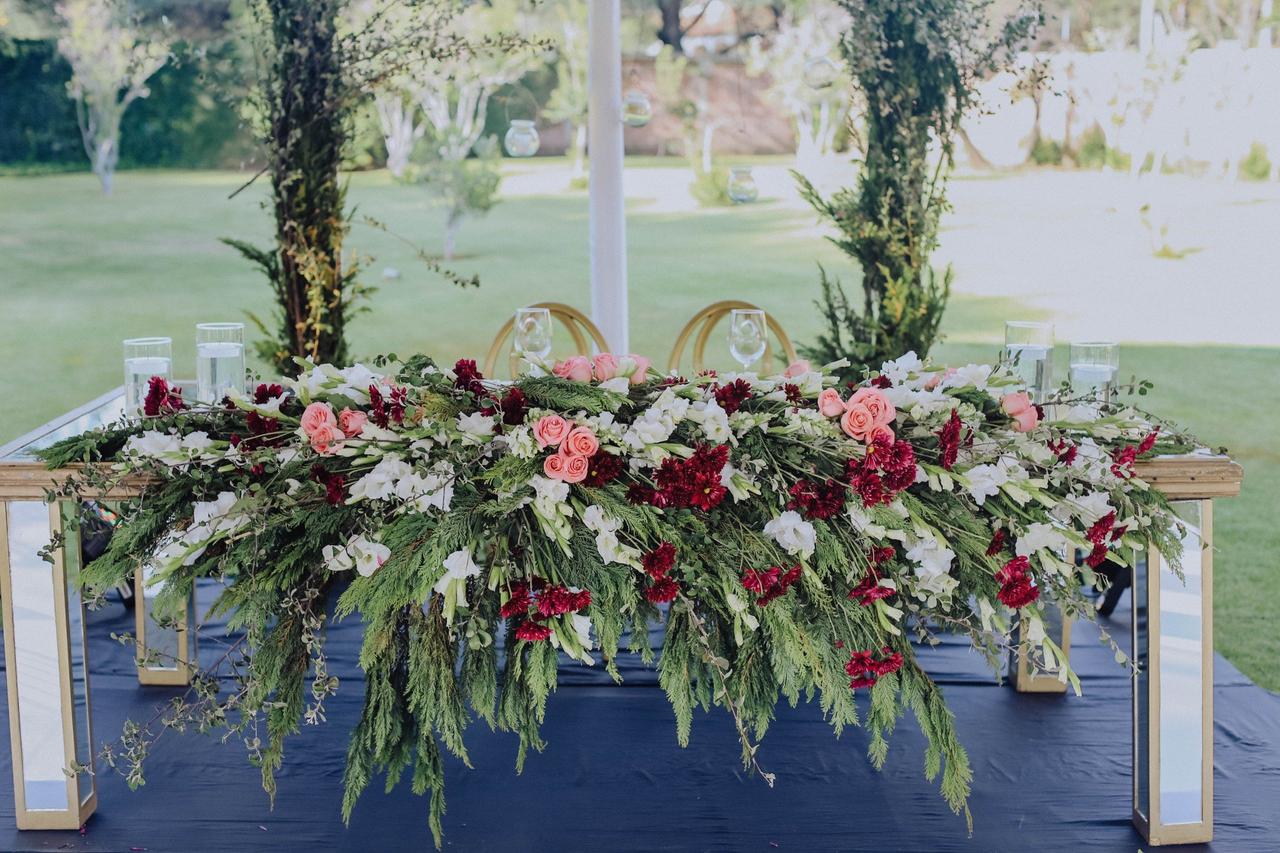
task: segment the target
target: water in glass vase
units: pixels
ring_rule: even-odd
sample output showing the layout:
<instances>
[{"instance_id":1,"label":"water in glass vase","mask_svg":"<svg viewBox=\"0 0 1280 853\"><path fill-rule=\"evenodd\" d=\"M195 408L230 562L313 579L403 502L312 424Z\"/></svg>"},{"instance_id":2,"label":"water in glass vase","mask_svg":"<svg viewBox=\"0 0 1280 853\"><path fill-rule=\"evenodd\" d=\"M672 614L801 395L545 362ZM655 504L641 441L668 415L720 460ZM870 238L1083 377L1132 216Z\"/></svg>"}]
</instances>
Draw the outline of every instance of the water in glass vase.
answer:
<instances>
[{"instance_id":1,"label":"water in glass vase","mask_svg":"<svg viewBox=\"0 0 1280 853\"><path fill-rule=\"evenodd\" d=\"M1049 389L1051 365L1049 359L1052 347L1034 344L1008 344L1006 348L1006 356L1012 367L1014 373L1022 379L1028 391L1037 402L1042 401L1045 394Z\"/></svg>"},{"instance_id":2,"label":"water in glass vase","mask_svg":"<svg viewBox=\"0 0 1280 853\"><path fill-rule=\"evenodd\" d=\"M170 377L171 359L162 357L133 357L125 359L125 412L131 414L141 411L147 392L149 380L154 376Z\"/></svg>"},{"instance_id":3,"label":"water in glass vase","mask_svg":"<svg viewBox=\"0 0 1280 853\"><path fill-rule=\"evenodd\" d=\"M233 342L203 342L197 344L197 384L196 399L208 403L217 403L233 389L243 391L245 376L244 344Z\"/></svg>"},{"instance_id":4,"label":"water in glass vase","mask_svg":"<svg viewBox=\"0 0 1280 853\"><path fill-rule=\"evenodd\" d=\"M1078 362L1070 364L1070 372L1072 387L1075 394L1080 395L1092 394L1104 400L1110 400L1111 388L1116 376L1117 368L1111 364Z\"/></svg>"}]
</instances>

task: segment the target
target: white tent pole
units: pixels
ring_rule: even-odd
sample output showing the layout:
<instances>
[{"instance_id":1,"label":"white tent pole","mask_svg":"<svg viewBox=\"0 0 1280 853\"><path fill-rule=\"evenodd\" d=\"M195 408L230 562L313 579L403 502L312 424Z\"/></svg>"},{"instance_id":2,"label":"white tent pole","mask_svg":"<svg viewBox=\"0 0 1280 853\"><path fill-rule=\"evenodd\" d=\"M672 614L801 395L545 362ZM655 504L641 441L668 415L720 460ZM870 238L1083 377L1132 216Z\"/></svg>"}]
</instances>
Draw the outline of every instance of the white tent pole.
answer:
<instances>
[{"instance_id":1,"label":"white tent pole","mask_svg":"<svg viewBox=\"0 0 1280 853\"><path fill-rule=\"evenodd\" d=\"M616 353L629 353L625 217L623 186L623 125L621 119L621 76L620 0L589 0L588 132L589 136L589 230L591 298L592 318Z\"/></svg>"}]
</instances>

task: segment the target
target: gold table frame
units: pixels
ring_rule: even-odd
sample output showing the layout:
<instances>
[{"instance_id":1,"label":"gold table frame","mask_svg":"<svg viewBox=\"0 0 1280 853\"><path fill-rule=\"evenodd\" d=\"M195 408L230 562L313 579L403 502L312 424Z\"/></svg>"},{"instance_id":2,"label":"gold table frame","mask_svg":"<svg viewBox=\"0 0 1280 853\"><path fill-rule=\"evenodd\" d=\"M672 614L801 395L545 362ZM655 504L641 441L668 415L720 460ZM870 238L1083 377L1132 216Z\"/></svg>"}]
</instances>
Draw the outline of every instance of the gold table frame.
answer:
<instances>
[{"instance_id":1,"label":"gold table frame","mask_svg":"<svg viewBox=\"0 0 1280 853\"><path fill-rule=\"evenodd\" d=\"M16 818L19 829L77 829L96 808L88 669L84 653L84 606L74 581L79 564L78 532L66 523L76 519L81 496L60 494L76 468L50 471L30 454L32 450L108 422L122 412L122 389L117 389L0 448L0 580ZM1210 841L1212 834L1213 747L1212 500L1239 495L1243 469L1227 457L1191 454L1139 462L1137 475L1181 506L1194 506L1197 523L1184 547L1183 568L1194 566L1199 594L1190 597L1170 584L1177 581L1158 553L1149 547L1148 571L1141 577L1135 569L1133 596L1133 650L1142 672L1133 680L1133 821L1151 845ZM42 700L60 719L56 740L62 769L78 764L90 770L57 780L63 789L60 807L35 807L26 794L31 780L25 773L24 709ZM140 684L187 684L195 667L191 616L177 630L179 667L157 674L143 661L148 625L141 566L135 576ZM23 679L31 629L56 637L56 673L42 671L44 695L34 695ZM11 522L14 510L29 516L38 504L48 523L40 538L49 560L16 550ZM1190 781L1198 806L1195 820L1174 821L1166 804L1169 779L1184 786ZM40 619L19 619L19 601L30 603L16 593L15 572L38 583L37 605L46 608ZM1174 637L1183 647L1166 643L1173 617L1196 627L1198 667L1187 671L1186 638ZM1020 655L1014 671L1035 692L1066 692L1058 677L1027 672L1025 656ZM1164 711L1198 712L1199 725L1188 744L1186 720L1180 721L1176 743L1161 732ZM108 494L92 498L127 499L142 494L145 480L123 481ZM1195 684L1198 703L1172 703L1171 683ZM77 726L76 678L83 684L84 726ZM1170 748L1175 748L1182 778L1170 777ZM1148 622L1138 623L1139 599L1148 605ZM1181 612L1165 611L1165 603L1180 595ZM1064 621L1062 650L1069 650L1070 621ZM1198 778L1188 780L1185 769L1198 759ZM51 489L60 493L52 505L45 502ZM1190 800L1178 790L1184 815ZM56 787L45 779L45 796ZM1181 671L1173 669L1180 655Z\"/></svg>"}]
</instances>

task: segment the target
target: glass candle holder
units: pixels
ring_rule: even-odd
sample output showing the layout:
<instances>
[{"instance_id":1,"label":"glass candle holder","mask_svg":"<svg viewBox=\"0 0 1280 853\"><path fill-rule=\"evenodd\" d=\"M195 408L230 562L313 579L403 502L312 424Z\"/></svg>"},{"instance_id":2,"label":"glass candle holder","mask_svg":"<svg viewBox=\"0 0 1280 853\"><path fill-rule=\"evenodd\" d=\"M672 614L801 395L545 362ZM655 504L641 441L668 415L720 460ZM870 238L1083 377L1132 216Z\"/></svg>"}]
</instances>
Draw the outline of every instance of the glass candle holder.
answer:
<instances>
[{"instance_id":1,"label":"glass candle holder","mask_svg":"<svg viewBox=\"0 0 1280 853\"><path fill-rule=\"evenodd\" d=\"M135 415L141 412L151 377L158 376L168 381L172 378L171 337L144 337L123 340L125 383L125 412L129 415Z\"/></svg>"},{"instance_id":2,"label":"glass candle holder","mask_svg":"<svg viewBox=\"0 0 1280 853\"><path fill-rule=\"evenodd\" d=\"M204 323L196 325L197 375L196 399L205 403L217 404L231 392L244 393L245 379L244 325L240 323Z\"/></svg>"},{"instance_id":3,"label":"glass candle holder","mask_svg":"<svg viewBox=\"0 0 1280 853\"><path fill-rule=\"evenodd\" d=\"M1005 359L1012 367L1015 374L1020 377L1035 402L1043 402L1052 385L1052 356L1054 344L1053 324L1030 321L1008 321L1005 325Z\"/></svg>"},{"instance_id":4,"label":"glass candle holder","mask_svg":"<svg viewBox=\"0 0 1280 853\"><path fill-rule=\"evenodd\" d=\"M1119 346L1113 342L1089 342L1071 342L1070 347L1070 379L1073 391L1077 394L1089 394L1105 402L1109 403L1118 371Z\"/></svg>"},{"instance_id":5,"label":"glass candle holder","mask_svg":"<svg viewBox=\"0 0 1280 853\"><path fill-rule=\"evenodd\" d=\"M727 193L731 201L736 204L752 203L758 199L759 191L750 167L731 167L727 185Z\"/></svg>"},{"instance_id":6,"label":"glass candle holder","mask_svg":"<svg viewBox=\"0 0 1280 853\"><path fill-rule=\"evenodd\" d=\"M540 136L533 121L524 119L510 120L509 128L504 137L504 146L508 155L517 158L525 158L534 156L540 148Z\"/></svg>"}]
</instances>

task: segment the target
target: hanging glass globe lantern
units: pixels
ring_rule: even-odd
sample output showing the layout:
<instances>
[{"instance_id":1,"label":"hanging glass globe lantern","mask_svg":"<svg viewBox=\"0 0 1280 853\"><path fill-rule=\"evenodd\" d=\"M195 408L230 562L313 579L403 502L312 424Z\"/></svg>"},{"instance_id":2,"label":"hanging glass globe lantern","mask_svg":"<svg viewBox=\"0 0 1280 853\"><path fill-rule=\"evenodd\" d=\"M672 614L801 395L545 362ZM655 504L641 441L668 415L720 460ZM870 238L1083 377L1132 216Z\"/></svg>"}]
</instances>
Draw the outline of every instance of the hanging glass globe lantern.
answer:
<instances>
[{"instance_id":1,"label":"hanging glass globe lantern","mask_svg":"<svg viewBox=\"0 0 1280 853\"><path fill-rule=\"evenodd\" d=\"M645 126L651 121L653 113L651 102L644 92L633 88L625 94L622 105L622 120L625 125L632 128L641 128Z\"/></svg>"},{"instance_id":2,"label":"hanging glass globe lantern","mask_svg":"<svg viewBox=\"0 0 1280 853\"><path fill-rule=\"evenodd\" d=\"M759 192L750 167L731 167L727 187L727 193L732 202L739 204L754 202L758 198Z\"/></svg>"},{"instance_id":3,"label":"hanging glass globe lantern","mask_svg":"<svg viewBox=\"0 0 1280 853\"><path fill-rule=\"evenodd\" d=\"M504 137L504 146L507 153L510 157L520 158L533 157L540 148L540 136L532 120L517 119L510 121L509 128Z\"/></svg>"},{"instance_id":4,"label":"hanging glass globe lantern","mask_svg":"<svg viewBox=\"0 0 1280 853\"><path fill-rule=\"evenodd\" d=\"M824 55L810 58L806 61L803 68L802 77L806 85L813 89L818 90L828 88L834 84L839 75L839 69L834 61Z\"/></svg>"}]
</instances>

